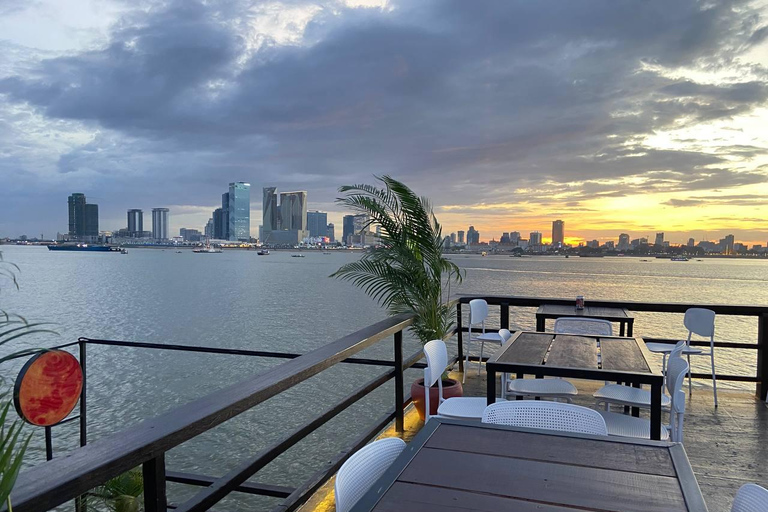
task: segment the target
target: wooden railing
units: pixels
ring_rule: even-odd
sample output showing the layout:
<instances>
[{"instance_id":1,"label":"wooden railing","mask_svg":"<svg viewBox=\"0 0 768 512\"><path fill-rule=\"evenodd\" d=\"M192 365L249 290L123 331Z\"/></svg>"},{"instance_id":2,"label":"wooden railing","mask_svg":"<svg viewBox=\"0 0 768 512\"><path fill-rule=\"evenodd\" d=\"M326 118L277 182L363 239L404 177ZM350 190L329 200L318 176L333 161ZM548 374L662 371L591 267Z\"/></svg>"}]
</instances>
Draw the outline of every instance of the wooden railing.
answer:
<instances>
[{"instance_id":1,"label":"wooden railing","mask_svg":"<svg viewBox=\"0 0 768 512\"><path fill-rule=\"evenodd\" d=\"M86 368L86 346L103 345L150 349L176 350L290 359L265 372L92 443L86 444L87 411L85 385L80 406L81 446L66 456L54 458L21 474L13 491L12 501L15 512L47 510L86 494L95 487L139 465L143 467L145 511L164 512L167 508L166 481L204 486L192 499L173 507L182 511L206 511L232 491L285 498L274 510L285 511L295 510L317 489L334 474L349 455L364 445L394 419L397 431L403 431L403 410L412 399L404 394L403 371L411 367L424 367L418 362L424 354L420 351L403 359L403 331L413 323L412 315L399 315L379 322L303 355L287 353L88 339L79 339L81 365ZM374 365L392 368L367 383L323 413L249 459L243 460L225 475L219 478L170 471L166 469L165 455L168 451L327 369L339 363ZM395 381L394 409L373 421L369 428L328 464L296 488L245 482L262 468L331 419L391 379ZM393 360L361 359L353 355L389 337L393 340ZM78 499L76 506L81 509L85 506Z\"/></svg>"},{"instance_id":2,"label":"wooden railing","mask_svg":"<svg viewBox=\"0 0 768 512\"><path fill-rule=\"evenodd\" d=\"M748 343L725 341L716 341L713 345L717 348L725 348L749 351L757 351L755 376L716 374L718 380L729 381L756 382L756 396L765 401L768 390L768 307L713 304L658 303L622 301L590 300L589 305L625 309L636 312L683 313L688 309L694 307L711 309L718 315L754 317L757 323L757 343ZM511 307L522 308L536 308L543 305L574 305L574 299L507 296L495 296L463 295L457 298L457 324L460 367L463 371L463 349L462 336L467 330L462 324L462 307L477 297L483 299L490 305L500 306L500 328L509 328L509 313ZM679 340L673 339L644 337L645 341L675 344ZM691 344L695 346L709 346L709 341L694 340ZM695 373L691 377L698 378L711 378L711 374Z\"/></svg>"}]
</instances>

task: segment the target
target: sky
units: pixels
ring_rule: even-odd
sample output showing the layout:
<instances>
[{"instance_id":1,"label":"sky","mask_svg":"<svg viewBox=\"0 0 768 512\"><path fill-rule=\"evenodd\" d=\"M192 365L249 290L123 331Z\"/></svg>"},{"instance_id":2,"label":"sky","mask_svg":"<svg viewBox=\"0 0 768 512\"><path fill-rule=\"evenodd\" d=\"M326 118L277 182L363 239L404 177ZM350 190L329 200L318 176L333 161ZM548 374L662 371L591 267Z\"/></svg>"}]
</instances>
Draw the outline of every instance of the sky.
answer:
<instances>
[{"instance_id":1,"label":"sky","mask_svg":"<svg viewBox=\"0 0 768 512\"><path fill-rule=\"evenodd\" d=\"M541 231L548 240L553 219L564 219L567 240L614 240L624 231L634 238L664 231L672 243L735 235L737 240L767 245L768 233L768 1L614 0L595 1L331 0L325 1L167 0L0 0L0 236L52 236L67 229L67 195L80 191L100 207L101 230L125 228L127 208L145 209L169 207L172 232L184 227L201 229L232 180L252 183L252 237L259 232L262 187L308 191L309 208L327 211L340 232L342 211L334 202L340 185L373 182L375 175L391 175L431 199L446 234L474 225L485 241L509 231Z\"/></svg>"}]
</instances>

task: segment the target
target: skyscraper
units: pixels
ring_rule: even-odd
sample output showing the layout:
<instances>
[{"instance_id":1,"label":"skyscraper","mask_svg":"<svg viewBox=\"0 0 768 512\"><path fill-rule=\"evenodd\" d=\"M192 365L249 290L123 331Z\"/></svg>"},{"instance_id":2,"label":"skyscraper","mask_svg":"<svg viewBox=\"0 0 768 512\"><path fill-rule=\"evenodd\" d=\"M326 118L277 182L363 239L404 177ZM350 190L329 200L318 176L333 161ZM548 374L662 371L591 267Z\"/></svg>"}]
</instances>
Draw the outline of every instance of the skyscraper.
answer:
<instances>
[{"instance_id":1,"label":"skyscraper","mask_svg":"<svg viewBox=\"0 0 768 512\"><path fill-rule=\"evenodd\" d=\"M557 246L557 245L562 246L564 242L564 221L560 220L555 220L552 224L552 245Z\"/></svg>"},{"instance_id":2,"label":"skyscraper","mask_svg":"<svg viewBox=\"0 0 768 512\"><path fill-rule=\"evenodd\" d=\"M250 239L250 184L243 182L234 182L229 184L229 191L226 195L228 200L227 217L227 240L248 242Z\"/></svg>"},{"instance_id":3,"label":"skyscraper","mask_svg":"<svg viewBox=\"0 0 768 512\"><path fill-rule=\"evenodd\" d=\"M474 226L469 226L467 233L467 245L479 244L480 238L479 232L475 230Z\"/></svg>"},{"instance_id":4,"label":"skyscraper","mask_svg":"<svg viewBox=\"0 0 768 512\"><path fill-rule=\"evenodd\" d=\"M619 250L628 250L630 247L630 237L627 233L623 233L619 235L619 236L617 248Z\"/></svg>"},{"instance_id":5,"label":"skyscraper","mask_svg":"<svg viewBox=\"0 0 768 512\"><path fill-rule=\"evenodd\" d=\"M153 208L152 213L152 228L153 238L157 240L169 240L169 208Z\"/></svg>"},{"instance_id":6,"label":"skyscraper","mask_svg":"<svg viewBox=\"0 0 768 512\"><path fill-rule=\"evenodd\" d=\"M229 192L225 192L227 193L222 194L221 205L221 224L222 222L221 231L221 239L226 240L230 240L229 233Z\"/></svg>"},{"instance_id":7,"label":"skyscraper","mask_svg":"<svg viewBox=\"0 0 768 512\"><path fill-rule=\"evenodd\" d=\"M687 244L688 247L693 247L695 246L695 242L694 238L689 238Z\"/></svg>"},{"instance_id":8,"label":"skyscraper","mask_svg":"<svg viewBox=\"0 0 768 512\"><path fill-rule=\"evenodd\" d=\"M86 198L84 194L80 193L74 193L69 196L68 201L69 223L69 234L70 238L76 239L85 235L85 212Z\"/></svg>"},{"instance_id":9,"label":"skyscraper","mask_svg":"<svg viewBox=\"0 0 768 512\"><path fill-rule=\"evenodd\" d=\"M529 234L529 246L541 246L542 244L542 235L539 231L534 231Z\"/></svg>"},{"instance_id":10,"label":"skyscraper","mask_svg":"<svg viewBox=\"0 0 768 512\"><path fill-rule=\"evenodd\" d=\"M332 243L336 241L335 238L335 226L333 223L329 223L328 225L327 223L327 232L326 230L327 235L326 235Z\"/></svg>"},{"instance_id":11,"label":"skyscraper","mask_svg":"<svg viewBox=\"0 0 768 512\"><path fill-rule=\"evenodd\" d=\"M349 236L354 235L354 215L345 215L343 218L343 223L342 244L347 245L349 242Z\"/></svg>"},{"instance_id":12,"label":"skyscraper","mask_svg":"<svg viewBox=\"0 0 768 512\"><path fill-rule=\"evenodd\" d=\"M280 229L292 231L307 231L307 191L280 192Z\"/></svg>"},{"instance_id":13,"label":"skyscraper","mask_svg":"<svg viewBox=\"0 0 768 512\"><path fill-rule=\"evenodd\" d=\"M77 240L87 240L98 237L99 228L98 217L98 205L92 204L87 204L85 195L81 193L74 193L68 197L68 212L69 238Z\"/></svg>"},{"instance_id":14,"label":"skyscraper","mask_svg":"<svg viewBox=\"0 0 768 512\"><path fill-rule=\"evenodd\" d=\"M457 232L458 240L458 244L459 244L463 245L465 242L465 232L462 230L458 230Z\"/></svg>"},{"instance_id":15,"label":"skyscraper","mask_svg":"<svg viewBox=\"0 0 768 512\"><path fill-rule=\"evenodd\" d=\"M209 218L209 219L206 224L204 230L204 236L207 238L214 238L214 222L213 218Z\"/></svg>"},{"instance_id":16,"label":"skyscraper","mask_svg":"<svg viewBox=\"0 0 768 512\"><path fill-rule=\"evenodd\" d=\"M664 232L660 232L656 233L655 241L654 245L661 246L665 245L664 244Z\"/></svg>"},{"instance_id":17,"label":"skyscraper","mask_svg":"<svg viewBox=\"0 0 768 512\"><path fill-rule=\"evenodd\" d=\"M226 219L223 208L219 208L214 210L212 218L213 220L213 238L218 240L222 240L226 239L226 232L227 226Z\"/></svg>"},{"instance_id":18,"label":"skyscraper","mask_svg":"<svg viewBox=\"0 0 768 512\"><path fill-rule=\"evenodd\" d=\"M131 237L140 237L144 229L143 226L143 211L140 209L131 209L127 211L127 223L128 235Z\"/></svg>"},{"instance_id":19,"label":"skyscraper","mask_svg":"<svg viewBox=\"0 0 768 512\"><path fill-rule=\"evenodd\" d=\"M276 187L265 187L263 190L263 220L262 225L263 235L265 239L268 239L270 232L278 230L279 226L278 220L279 218L277 200Z\"/></svg>"},{"instance_id":20,"label":"skyscraper","mask_svg":"<svg viewBox=\"0 0 768 512\"><path fill-rule=\"evenodd\" d=\"M310 237L323 237L327 236L328 229L327 214L326 212L314 211L309 211L307 214L307 227Z\"/></svg>"}]
</instances>

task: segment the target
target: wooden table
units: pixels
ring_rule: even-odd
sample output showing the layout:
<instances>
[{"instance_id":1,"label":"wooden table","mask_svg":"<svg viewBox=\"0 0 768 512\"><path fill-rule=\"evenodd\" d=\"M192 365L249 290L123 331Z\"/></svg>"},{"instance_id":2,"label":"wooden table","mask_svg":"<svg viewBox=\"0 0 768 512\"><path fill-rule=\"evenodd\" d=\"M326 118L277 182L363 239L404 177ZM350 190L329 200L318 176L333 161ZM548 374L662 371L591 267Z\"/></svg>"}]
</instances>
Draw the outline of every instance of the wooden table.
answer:
<instances>
[{"instance_id":1,"label":"wooden table","mask_svg":"<svg viewBox=\"0 0 768 512\"><path fill-rule=\"evenodd\" d=\"M545 331L545 323L547 319L555 319L563 317L580 317L600 319L619 323L620 332L619 336L632 336L634 319L625 308L616 308L597 306L586 306L581 310L576 309L575 305L572 306L547 304L539 307L536 313L536 330L541 332Z\"/></svg>"},{"instance_id":2,"label":"wooden table","mask_svg":"<svg viewBox=\"0 0 768 512\"><path fill-rule=\"evenodd\" d=\"M483 424L476 422L432 418L387 470L353 508L353 512L507 511L532 512L620 511L625 512L706 512L707 509L683 446L666 442L596 436Z\"/></svg>"},{"instance_id":3,"label":"wooden table","mask_svg":"<svg viewBox=\"0 0 768 512\"><path fill-rule=\"evenodd\" d=\"M663 374L650 363L651 357L641 337L629 338L558 334L518 331L486 362L488 404L494 403L496 398L496 373L516 374L519 379L529 374L539 378L547 376L618 382L638 387L644 384L651 386L651 439L659 440L661 433L661 409Z\"/></svg>"}]
</instances>

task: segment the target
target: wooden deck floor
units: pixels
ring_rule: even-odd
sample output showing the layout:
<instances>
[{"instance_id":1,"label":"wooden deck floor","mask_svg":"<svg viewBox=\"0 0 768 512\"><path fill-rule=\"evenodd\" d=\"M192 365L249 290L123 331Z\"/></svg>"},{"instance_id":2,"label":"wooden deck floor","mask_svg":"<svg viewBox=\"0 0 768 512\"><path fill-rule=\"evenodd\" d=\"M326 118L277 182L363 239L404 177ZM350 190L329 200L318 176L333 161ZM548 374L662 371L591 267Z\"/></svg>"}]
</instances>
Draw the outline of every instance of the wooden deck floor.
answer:
<instances>
[{"instance_id":1,"label":"wooden deck floor","mask_svg":"<svg viewBox=\"0 0 768 512\"><path fill-rule=\"evenodd\" d=\"M710 512L728 512L734 495L741 485L752 482L768 487L768 405L757 400L753 393L718 389L719 408L715 408L711 388L694 388L692 396L688 401L684 425L684 445ZM465 396L484 396L487 384L485 371L478 378L476 366L472 365L465 384ZM591 407L595 405L591 394L603 384L590 381L572 381L580 391L574 403ZM461 373L455 372L452 377L461 379ZM667 421L665 413L662 418Z\"/></svg>"},{"instance_id":2,"label":"wooden deck floor","mask_svg":"<svg viewBox=\"0 0 768 512\"><path fill-rule=\"evenodd\" d=\"M719 408L714 407L711 389L695 387L687 408L684 427L684 445L710 512L729 512L734 495L742 484L752 482L768 487L768 406L755 398L754 394L744 391L718 390ZM321 488L300 510L304 512L331 512L335 510L332 479ZM473 364L464 385L464 396L484 396L487 384L485 371L478 376ZM589 381L572 381L579 390L579 395L573 402L578 404L591 407L595 404L591 394L603 384ZM423 426L414 408L410 407L406 415L404 439L408 442ZM391 437L397 435L392 425L379 437ZM462 376L459 372L452 372L451 377L460 380Z\"/></svg>"}]
</instances>

